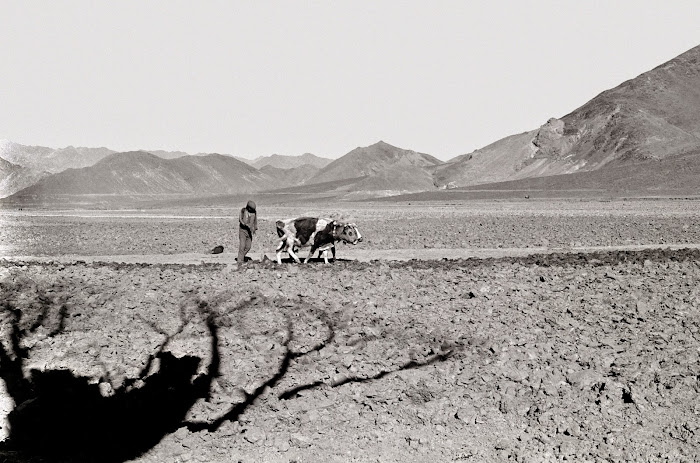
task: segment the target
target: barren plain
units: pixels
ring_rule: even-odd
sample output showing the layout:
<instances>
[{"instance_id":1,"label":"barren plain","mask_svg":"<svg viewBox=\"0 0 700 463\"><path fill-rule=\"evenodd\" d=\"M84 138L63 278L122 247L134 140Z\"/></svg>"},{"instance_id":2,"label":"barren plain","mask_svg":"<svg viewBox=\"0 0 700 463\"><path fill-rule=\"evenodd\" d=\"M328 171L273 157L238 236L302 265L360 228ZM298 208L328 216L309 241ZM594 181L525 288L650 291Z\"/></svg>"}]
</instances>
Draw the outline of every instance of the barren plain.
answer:
<instances>
[{"instance_id":1,"label":"barren plain","mask_svg":"<svg viewBox=\"0 0 700 463\"><path fill-rule=\"evenodd\" d=\"M260 207L260 230L250 255L255 260L240 270L231 262L237 246L235 208L167 211L3 211L0 220L1 363L7 398L14 398L9 439L0 450L5 461L441 461L696 461L700 451L700 250L700 210L696 201L646 200L601 202L567 200L405 205L363 204ZM356 222L365 239L356 248L338 245L338 261L330 265L260 262L261 255L274 251L274 219L302 215L338 215ZM477 256L480 250L502 250L498 258L452 258L455 248ZM216 245L225 245L220 262L205 253ZM361 250L383 257L361 262L352 257ZM614 251L574 252L585 247L615 247ZM428 250L440 260L405 260L407 256L423 257ZM131 263L120 263L120 256L142 256ZM199 255L194 264L179 257ZM531 248L532 256L513 252ZM166 254L171 263L157 263ZM650 244L660 249L636 249Z\"/></svg>"}]
</instances>

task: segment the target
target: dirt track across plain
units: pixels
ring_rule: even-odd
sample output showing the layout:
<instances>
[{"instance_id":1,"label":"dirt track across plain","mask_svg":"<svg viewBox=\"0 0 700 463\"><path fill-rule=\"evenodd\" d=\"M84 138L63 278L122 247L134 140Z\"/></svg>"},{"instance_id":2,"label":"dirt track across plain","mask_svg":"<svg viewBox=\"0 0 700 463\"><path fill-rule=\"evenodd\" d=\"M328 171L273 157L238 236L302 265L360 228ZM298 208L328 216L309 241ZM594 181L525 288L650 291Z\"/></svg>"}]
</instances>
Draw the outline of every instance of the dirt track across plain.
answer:
<instances>
[{"instance_id":1,"label":"dirt track across plain","mask_svg":"<svg viewBox=\"0 0 700 463\"><path fill-rule=\"evenodd\" d=\"M673 250L684 249L700 249L700 243L685 243L681 244L658 244L614 246L556 247L498 248L462 248L452 249L440 248L369 250L339 246L337 253L338 260L369 262L373 260L390 261L461 259L477 258L478 259L526 256L540 254L571 254L616 251L633 251L663 249ZM211 263L236 264L236 254L232 252L219 254L188 253L172 254L151 254L88 256L69 255L63 256L6 256L1 259L16 262L45 262L64 263L83 262L87 263L98 262L113 262L135 264L196 264ZM250 257L256 262L266 257L271 260L276 260L275 253L253 253ZM308 251L302 250L299 257L303 260L306 256ZM283 261L290 261L285 252ZM314 262L321 260L315 257Z\"/></svg>"}]
</instances>

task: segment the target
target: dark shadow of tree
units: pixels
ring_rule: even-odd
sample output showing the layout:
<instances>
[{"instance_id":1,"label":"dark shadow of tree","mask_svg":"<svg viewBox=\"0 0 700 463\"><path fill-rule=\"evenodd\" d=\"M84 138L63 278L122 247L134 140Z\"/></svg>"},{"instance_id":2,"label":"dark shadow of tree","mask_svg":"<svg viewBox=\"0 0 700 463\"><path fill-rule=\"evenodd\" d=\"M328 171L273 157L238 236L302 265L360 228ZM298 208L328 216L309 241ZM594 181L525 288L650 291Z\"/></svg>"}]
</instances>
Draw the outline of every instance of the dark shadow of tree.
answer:
<instances>
[{"instance_id":1,"label":"dark shadow of tree","mask_svg":"<svg viewBox=\"0 0 700 463\"><path fill-rule=\"evenodd\" d=\"M67 370L32 370L28 379L23 376L23 364L29 353L20 341L37 326L22 330L21 312L6 302L3 309L11 314L10 349L0 343L1 375L17 407L9 414L10 434L3 450L21 452L20 460L34 455L41 461L91 461L119 462L135 458L154 446L165 436L180 427L188 411L198 399L208 397L212 379L218 375L219 360L217 327L212 316L208 315L206 302L199 305L200 312L204 318L211 339L212 359L205 374L196 376L201 359L195 356L176 357L171 353L164 350L172 335L149 358L138 377L127 381L110 396L103 397L98 384L92 384L88 378L78 376ZM157 371L149 375L154 363L158 363ZM61 317L66 317L63 309Z\"/></svg>"},{"instance_id":2,"label":"dark shadow of tree","mask_svg":"<svg viewBox=\"0 0 700 463\"><path fill-rule=\"evenodd\" d=\"M0 458L3 462L18 461L55 462L121 462L138 457L156 445L167 435L182 427L193 431L216 431L224 422L237 420L268 388L274 388L287 373L293 362L322 349L334 340L336 334L334 324L321 309L314 313L326 325L327 332L322 340L302 352L289 347L294 335L292 322L288 319L286 333L283 343L284 353L275 371L261 384L251 392L242 391L245 397L243 402L235 404L222 416L210 422L186 422L187 413L198 400L210 398L213 382L220 374L219 332L220 322L214 302L197 301L197 312L206 325L211 345L211 360L204 374L197 375L202 358L194 356L176 357L165 349L172 338L181 332L189 321L181 306L181 326L174 335L161 332L167 338L150 357L137 377L128 380L110 396L103 396L98 385L68 370L33 370L27 378L23 372L24 362L29 358L30 350L24 346L22 340L33 333L46 319L51 301L38 298L34 307L39 309L39 317L29 316L8 301L0 302L0 312L9 318L10 327L9 340L0 343L0 375L16 405L9 416L10 437L0 445ZM422 362L412 361L391 371L383 371L369 377L351 377L328 386L337 387L350 382L372 381L396 371L421 367L448 358L449 352L431 357ZM281 399L291 399L302 390L322 386L322 382L313 382L278 394ZM63 330L67 309L62 305L49 335L55 336ZM250 300L235 307L244 307Z\"/></svg>"}]
</instances>

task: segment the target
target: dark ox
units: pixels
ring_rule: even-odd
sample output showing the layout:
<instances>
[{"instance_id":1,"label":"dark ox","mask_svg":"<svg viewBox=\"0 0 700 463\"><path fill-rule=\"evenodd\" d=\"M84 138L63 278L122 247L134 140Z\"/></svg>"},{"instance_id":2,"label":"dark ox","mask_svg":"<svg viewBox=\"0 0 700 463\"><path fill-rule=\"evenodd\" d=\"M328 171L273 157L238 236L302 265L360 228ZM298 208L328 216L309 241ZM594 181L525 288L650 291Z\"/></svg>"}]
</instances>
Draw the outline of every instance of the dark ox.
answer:
<instances>
[{"instance_id":1,"label":"dark ox","mask_svg":"<svg viewBox=\"0 0 700 463\"><path fill-rule=\"evenodd\" d=\"M277 233L281 240L276 250L277 262L281 265L281 254L286 251L297 263L301 262L295 251L299 248L310 247L309 254L304 261L306 264L316 251L322 252L325 263L328 263L328 250L330 249L335 260L335 243L341 241L355 245L363 239L355 223L343 223L331 219L304 217L302 218L280 220L276 221Z\"/></svg>"}]
</instances>

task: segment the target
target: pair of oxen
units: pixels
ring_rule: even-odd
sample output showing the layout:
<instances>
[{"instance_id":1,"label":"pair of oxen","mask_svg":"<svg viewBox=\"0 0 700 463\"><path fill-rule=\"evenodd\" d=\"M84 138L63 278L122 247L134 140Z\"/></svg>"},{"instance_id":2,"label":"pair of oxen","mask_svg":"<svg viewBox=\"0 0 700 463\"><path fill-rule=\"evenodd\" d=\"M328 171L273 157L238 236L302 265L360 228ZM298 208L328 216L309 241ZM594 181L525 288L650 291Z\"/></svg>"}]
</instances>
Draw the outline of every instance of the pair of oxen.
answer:
<instances>
[{"instance_id":1,"label":"pair of oxen","mask_svg":"<svg viewBox=\"0 0 700 463\"><path fill-rule=\"evenodd\" d=\"M355 223L346 223L331 219L307 217L279 220L276 223L277 234L280 238L280 242L276 249L277 262L281 265L281 254L286 251L297 263L301 262L296 253L299 248L310 247L309 253L303 263L307 263L316 251L323 255L324 263L328 264L328 251L331 250L334 261L336 256L335 243L342 241L354 245L363 239Z\"/></svg>"}]
</instances>

